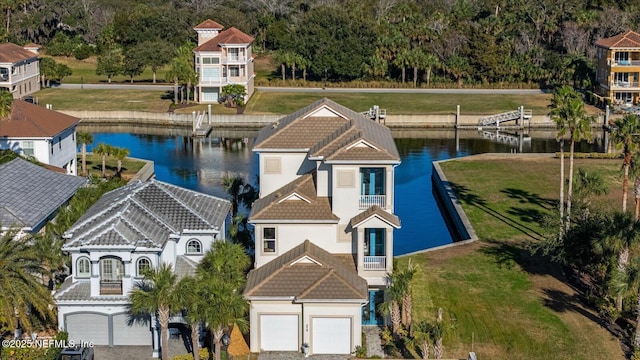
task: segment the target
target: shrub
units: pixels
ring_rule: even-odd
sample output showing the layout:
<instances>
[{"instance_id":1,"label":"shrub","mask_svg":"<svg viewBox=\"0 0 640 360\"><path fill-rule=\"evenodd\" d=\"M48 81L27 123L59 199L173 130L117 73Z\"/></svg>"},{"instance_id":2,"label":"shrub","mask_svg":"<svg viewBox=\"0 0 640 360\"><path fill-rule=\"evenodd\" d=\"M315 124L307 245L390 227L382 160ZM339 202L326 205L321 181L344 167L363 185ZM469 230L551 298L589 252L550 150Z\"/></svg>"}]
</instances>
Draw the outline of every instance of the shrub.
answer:
<instances>
[{"instance_id":1,"label":"shrub","mask_svg":"<svg viewBox=\"0 0 640 360\"><path fill-rule=\"evenodd\" d=\"M78 60L84 60L88 58L92 55L93 55L93 49L90 45L84 44L80 44L74 49L73 50L73 56Z\"/></svg>"},{"instance_id":2,"label":"shrub","mask_svg":"<svg viewBox=\"0 0 640 360\"><path fill-rule=\"evenodd\" d=\"M193 353L190 353L186 354L178 355L172 358L172 360L193 360ZM208 349L206 348L201 348L199 352L201 360L202 359L208 359L209 355Z\"/></svg>"}]
</instances>

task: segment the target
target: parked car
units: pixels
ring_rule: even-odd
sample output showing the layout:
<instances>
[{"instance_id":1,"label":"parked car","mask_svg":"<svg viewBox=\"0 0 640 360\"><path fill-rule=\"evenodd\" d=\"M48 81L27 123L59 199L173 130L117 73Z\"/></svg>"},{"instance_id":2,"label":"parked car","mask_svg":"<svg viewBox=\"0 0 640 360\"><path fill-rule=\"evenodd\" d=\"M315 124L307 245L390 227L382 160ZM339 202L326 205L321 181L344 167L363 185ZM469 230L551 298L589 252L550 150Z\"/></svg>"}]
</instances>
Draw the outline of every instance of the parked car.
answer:
<instances>
[{"instance_id":1,"label":"parked car","mask_svg":"<svg viewBox=\"0 0 640 360\"><path fill-rule=\"evenodd\" d=\"M83 347L78 346L74 347L70 347L66 348L62 351L60 355L59 360L94 360L94 349L91 347Z\"/></svg>"}]
</instances>

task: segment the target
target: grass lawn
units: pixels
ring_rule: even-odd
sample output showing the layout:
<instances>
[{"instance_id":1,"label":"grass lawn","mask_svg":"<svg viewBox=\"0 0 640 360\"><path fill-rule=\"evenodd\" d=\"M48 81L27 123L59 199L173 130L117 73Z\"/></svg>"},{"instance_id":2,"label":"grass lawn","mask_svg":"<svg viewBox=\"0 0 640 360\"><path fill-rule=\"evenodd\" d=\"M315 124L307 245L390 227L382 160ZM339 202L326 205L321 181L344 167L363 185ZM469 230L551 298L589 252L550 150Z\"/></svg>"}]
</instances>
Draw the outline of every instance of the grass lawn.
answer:
<instances>
[{"instance_id":1,"label":"grass lawn","mask_svg":"<svg viewBox=\"0 0 640 360\"><path fill-rule=\"evenodd\" d=\"M568 285L560 267L539 255L531 255L527 247L542 235L541 216L555 212L555 203L558 199L559 159L549 157L542 159L506 159L502 157L481 156L461 159L442 163L443 170L455 189L464 209L482 240L471 244L410 256L419 269L414 295L414 320L425 319L433 320L438 307L443 308L452 326L445 338L445 358L464 357L473 348L479 359L624 359L619 341L598 323L597 315L583 304L581 295ZM619 207L621 197L620 160L577 160L575 165L604 175L610 188L607 196L597 200L598 206ZM408 258L402 258L399 266L404 266Z\"/></svg>"},{"instance_id":2,"label":"grass lawn","mask_svg":"<svg viewBox=\"0 0 640 360\"><path fill-rule=\"evenodd\" d=\"M63 83L74 83L78 84L83 83L107 83L108 79L106 75L97 75L96 73L97 57L91 57L84 60L78 60L73 57L53 57L56 62L69 66L72 70L73 74L63 79ZM146 67L142 74L134 78L134 83L138 83L142 82L147 83L152 83L153 77L152 71ZM116 76L112 78L112 82L121 83L128 82L131 80L126 76ZM164 82L166 70L164 68L159 70L156 76L157 82Z\"/></svg>"},{"instance_id":3,"label":"grass lawn","mask_svg":"<svg viewBox=\"0 0 640 360\"><path fill-rule=\"evenodd\" d=\"M122 171L121 178L128 181L134 175L145 165L145 162L134 160L126 157L122 162ZM86 164L90 175L97 177L101 177L102 162L101 157L92 153L87 153ZM107 157L106 162L106 176L110 177L114 176L117 170L117 160L113 157ZM78 164L81 164L81 156L77 157ZM79 172L81 172L80 165L79 167Z\"/></svg>"}]
</instances>

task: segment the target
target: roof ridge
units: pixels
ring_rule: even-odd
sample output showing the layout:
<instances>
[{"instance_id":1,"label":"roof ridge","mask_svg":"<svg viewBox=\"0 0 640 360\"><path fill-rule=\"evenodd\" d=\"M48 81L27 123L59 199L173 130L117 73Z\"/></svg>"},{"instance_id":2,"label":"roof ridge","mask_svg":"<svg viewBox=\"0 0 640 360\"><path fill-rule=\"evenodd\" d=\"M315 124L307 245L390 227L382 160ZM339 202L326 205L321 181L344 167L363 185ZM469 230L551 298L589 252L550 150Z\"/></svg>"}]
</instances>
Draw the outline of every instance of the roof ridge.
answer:
<instances>
[{"instance_id":1,"label":"roof ridge","mask_svg":"<svg viewBox=\"0 0 640 360\"><path fill-rule=\"evenodd\" d=\"M317 279L296 297L297 298L303 298L309 293L312 291L320 284L335 273L335 269L331 267L327 267L323 265L322 267L326 267L328 271L322 276ZM337 277L340 278L340 276Z\"/></svg>"},{"instance_id":2,"label":"roof ridge","mask_svg":"<svg viewBox=\"0 0 640 360\"><path fill-rule=\"evenodd\" d=\"M354 127L353 120L349 118L348 122L347 122L339 127L326 137L312 147L313 154L320 152L336 142L345 134L348 132Z\"/></svg>"},{"instance_id":3,"label":"roof ridge","mask_svg":"<svg viewBox=\"0 0 640 360\"><path fill-rule=\"evenodd\" d=\"M119 217L115 223L113 224L112 229L115 232L124 239L127 243L135 245L138 242L136 241L132 241L130 240L117 228L118 224L123 223L122 217Z\"/></svg>"},{"instance_id":4,"label":"roof ridge","mask_svg":"<svg viewBox=\"0 0 640 360\"><path fill-rule=\"evenodd\" d=\"M72 232L73 236L77 238L76 241L77 241L92 233L103 234L95 229L103 225L106 226L108 230L109 223L113 221L118 215L120 211L115 211L112 215L97 223L90 227L84 231L78 233ZM76 231L83 227L87 222L77 227ZM114 209L115 205L109 208L109 210ZM109 211L104 212L99 213L104 214ZM82 240L81 243L85 243ZM95 219L92 217L94 221Z\"/></svg>"},{"instance_id":5,"label":"roof ridge","mask_svg":"<svg viewBox=\"0 0 640 360\"><path fill-rule=\"evenodd\" d=\"M156 183L158 188L181 205L182 207L209 226L213 228L217 228L217 225L212 224L206 219L199 214L193 211L193 209L182 201L182 200L177 197L167 189L165 187L158 185L160 184L164 184L164 183L153 180L152 182Z\"/></svg>"}]
</instances>

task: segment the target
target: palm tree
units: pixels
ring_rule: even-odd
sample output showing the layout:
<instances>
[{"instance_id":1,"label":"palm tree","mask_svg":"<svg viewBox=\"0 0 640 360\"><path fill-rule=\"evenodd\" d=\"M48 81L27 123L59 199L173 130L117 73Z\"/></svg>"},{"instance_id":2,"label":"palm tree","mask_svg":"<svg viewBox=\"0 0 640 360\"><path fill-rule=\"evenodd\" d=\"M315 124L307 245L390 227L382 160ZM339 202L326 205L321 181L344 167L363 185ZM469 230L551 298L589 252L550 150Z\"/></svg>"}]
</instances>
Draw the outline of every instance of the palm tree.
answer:
<instances>
[{"instance_id":1,"label":"palm tree","mask_svg":"<svg viewBox=\"0 0 640 360\"><path fill-rule=\"evenodd\" d=\"M25 236L16 230L4 231L0 240L0 328L7 329L19 329L30 331L34 328L34 317L50 321L55 318L54 307L54 302L48 289L40 283L42 275L48 273L43 266L42 257L37 248L31 245L32 241L31 236Z\"/></svg>"},{"instance_id":2,"label":"palm tree","mask_svg":"<svg viewBox=\"0 0 640 360\"><path fill-rule=\"evenodd\" d=\"M400 276L405 285L405 291L402 297L402 322L404 327L408 330L411 335L412 331L412 283L414 279L417 272L417 268L412 263L411 259L409 259L407 267L405 270L401 271Z\"/></svg>"},{"instance_id":3,"label":"palm tree","mask_svg":"<svg viewBox=\"0 0 640 360\"><path fill-rule=\"evenodd\" d=\"M111 146L104 143L99 143L93 150L94 154L101 156L102 163L101 172L101 177L104 178L106 177L106 157L114 150Z\"/></svg>"},{"instance_id":4,"label":"palm tree","mask_svg":"<svg viewBox=\"0 0 640 360\"><path fill-rule=\"evenodd\" d=\"M390 316L394 336L399 337L402 331L403 318L400 305L406 293L407 287L401 272L395 271L391 274L387 274L386 283L387 281L387 287L386 292L388 296L388 300L384 302L380 305L380 311L384 314Z\"/></svg>"},{"instance_id":5,"label":"palm tree","mask_svg":"<svg viewBox=\"0 0 640 360\"><path fill-rule=\"evenodd\" d=\"M626 274L632 247L633 249L640 241L640 222L633 219L632 215L625 212L617 212L612 215L608 215L605 219L605 243L608 248L617 253L617 274ZM616 299L616 306L618 310L622 311L622 294L618 292Z\"/></svg>"},{"instance_id":6,"label":"palm tree","mask_svg":"<svg viewBox=\"0 0 640 360\"><path fill-rule=\"evenodd\" d=\"M622 274L614 279L614 286L617 293L634 293L636 300L636 325L635 334L633 342L634 351L640 350L640 257L635 257L633 262L630 265L626 274Z\"/></svg>"},{"instance_id":7,"label":"palm tree","mask_svg":"<svg viewBox=\"0 0 640 360\"><path fill-rule=\"evenodd\" d=\"M224 282L232 285L239 290L244 286L246 279L246 273L251 265L251 261L244 248L239 244L223 241L215 241L212 245L211 249L205 254L198 267L198 274L204 278L213 277L218 278Z\"/></svg>"},{"instance_id":8,"label":"palm tree","mask_svg":"<svg viewBox=\"0 0 640 360\"><path fill-rule=\"evenodd\" d=\"M414 341L420 350L423 359L429 359L431 336L432 326L427 322L423 320L419 322L415 325L414 334Z\"/></svg>"},{"instance_id":9,"label":"palm tree","mask_svg":"<svg viewBox=\"0 0 640 360\"><path fill-rule=\"evenodd\" d=\"M81 163L82 172L82 176L86 176L88 175L86 165L86 148L87 144L90 144L94 142L92 134L88 133L80 132L78 134L77 132L77 137L78 141L82 144L81 147L82 165Z\"/></svg>"},{"instance_id":10,"label":"palm tree","mask_svg":"<svg viewBox=\"0 0 640 360\"><path fill-rule=\"evenodd\" d=\"M200 295L201 292L198 287L200 286L202 278L197 278L189 276L186 276L177 283L176 292L180 306L184 310L186 310L186 319L191 328L191 337L193 360L200 360L199 341L199 327L202 319L201 315L204 311L203 309L209 306Z\"/></svg>"},{"instance_id":11,"label":"palm tree","mask_svg":"<svg viewBox=\"0 0 640 360\"><path fill-rule=\"evenodd\" d=\"M254 187L246 182L240 175L231 176L226 174L222 179L222 184L229 197L230 202L231 200L231 214L233 218L238 214L240 204L250 209L252 203L256 200L259 195Z\"/></svg>"},{"instance_id":12,"label":"palm tree","mask_svg":"<svg viewBox=\"0 0 640 360\"><path fill-rule=\"evenodd\" d=\"M1 91L0 89L0 120L2 120L7 119L10 115L13 102L13 94L8 91Z\"/></svg>"},{"instance_id":13,"label":"palm tree","mask_svg":"<svg viewBox=\"0 0 640 360\"><path fill-rule=\"evenodd\" d=\"M161 330L161 359L168 359L168 328L170 315L180 309L180 304L176 289L177 287L177 278L170 264L163 263L157 269L147 269L144 273L145 279L136 283L130 294L131 308L132 313L137 314L146 314L153 315L157 314Z\"/></svg>"},{"instance_id":14,"label":"palm tree","mask_svg":"<svg viewBox=\"0 0 640 360\"><path fill-rule=\"evenodd\" d=\"M634 114L627 114L623 118L614 120L614 127L611 133L611 140L615 143L618 148L622 147L624 156L623 165L624 174L623 177L623 196L622 211L626 212L627 207L628 185L628 180L632 157L637 147L637 142L635 138L640 132L640 118Z\"/></svg>"},{"instance_id":15,"label":"palm tree","mask_svg":"<svg viewBox=\"0 0 640 360\"><path fill-rule=\"evenodd\" d=\"M441 307L438 310L436 322L432 329L432 336L434 340L434 359L442 359L444 352L443 340L445 329L443 321L443 311Z\"/></svg>"},{"instance_id":16,"label":"palm tree","mask_svg":"<svg viewBox=\"0 0 640 360\"><path fill-rule=\"evenodd\" d=\"M117 161L117 174L120 174L122 169L122 161L129 156L130 152L128 148L122 148L116 147L112 149L113 155L116 157Z\"/></svg>"}]
</instances>

